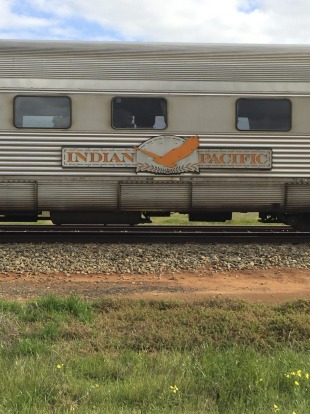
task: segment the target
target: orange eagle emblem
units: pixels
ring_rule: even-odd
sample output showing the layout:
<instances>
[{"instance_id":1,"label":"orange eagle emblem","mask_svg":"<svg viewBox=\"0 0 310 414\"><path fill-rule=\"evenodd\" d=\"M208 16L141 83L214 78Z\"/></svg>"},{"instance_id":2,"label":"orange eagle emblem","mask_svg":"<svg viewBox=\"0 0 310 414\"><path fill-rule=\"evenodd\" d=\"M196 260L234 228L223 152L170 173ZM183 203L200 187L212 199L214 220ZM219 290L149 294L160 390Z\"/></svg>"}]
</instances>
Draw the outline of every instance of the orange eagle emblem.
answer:
<instances>
[{"instance_id":1,"label":"orange eagle emblem","mask_svg":"<svg viewBox=\"0 0 310 414\"><path fill-rule=\"evenodd\" d=\"M189 137L186 141L179 146L170 150L166 153L162 155L159 155L149 151L143 149L138 147L134 147L135 149L140 151L153 159L155 162L168 168L176 167L177 163L178 162L192 154L199 146L199 139L196 135L192 137Z\"/></svg>"}]
</instances>

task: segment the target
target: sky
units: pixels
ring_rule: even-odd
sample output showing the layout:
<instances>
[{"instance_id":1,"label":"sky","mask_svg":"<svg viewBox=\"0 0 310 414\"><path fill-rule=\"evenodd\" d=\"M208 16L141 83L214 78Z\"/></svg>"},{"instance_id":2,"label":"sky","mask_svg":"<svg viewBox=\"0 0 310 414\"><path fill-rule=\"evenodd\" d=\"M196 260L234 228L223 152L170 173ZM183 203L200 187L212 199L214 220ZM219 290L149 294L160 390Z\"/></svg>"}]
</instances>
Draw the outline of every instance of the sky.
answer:
<instances>
[{"instance_id":1,"label":"sky","mask_svg":"<svg viewBox=\"0 0 310 414\"><path fill-rule=\"evenodd\" d=\"M252 43L275 44L310 44L310 26L309 22L310 8L310 0L0 0L0 39L34 39L100 41L176 42L199 43Z\"/></svg>"}]
</instances>

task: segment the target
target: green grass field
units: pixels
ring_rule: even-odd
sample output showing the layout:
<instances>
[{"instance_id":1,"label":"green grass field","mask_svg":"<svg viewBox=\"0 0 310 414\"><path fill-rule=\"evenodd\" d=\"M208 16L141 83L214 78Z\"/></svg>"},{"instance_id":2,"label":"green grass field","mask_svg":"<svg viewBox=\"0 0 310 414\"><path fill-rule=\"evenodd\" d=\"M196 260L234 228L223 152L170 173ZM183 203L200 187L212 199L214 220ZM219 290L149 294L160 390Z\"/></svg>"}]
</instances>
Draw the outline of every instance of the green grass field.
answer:
<instances>
[{"instance_id":1,"label":"green grass field","mask_svg":"<svg viewBox=\"0 0 310 414\"><path fill-rule=\"evenodd\" d=\"M253 212L249 213L233 213L232 220L224 222L188 222L188 215L186 214L173 213L170 217L152 217L153 224L170 225L222 225L220 226L227 225L235 225L239 226L246 225L266 225L266 223L262 223L258 221L258 213Z\"/></svg>"},{"instance_id":2,"label":"green grass field","mask_svg":"<svg viewBox=\"0 0 310 414\"><path fill-rule=\"evenodd\" d=\"M196 303L157 301L103 300L98 302L89 302L76 298L48 297L23 303L15 301L0 301L0 414L91 413L119 414L123 413L252 414L284 413L309 414L310 400L310 301L302 300L273 307L233 300L216 298Z\"/></svg>"}]
</instances>

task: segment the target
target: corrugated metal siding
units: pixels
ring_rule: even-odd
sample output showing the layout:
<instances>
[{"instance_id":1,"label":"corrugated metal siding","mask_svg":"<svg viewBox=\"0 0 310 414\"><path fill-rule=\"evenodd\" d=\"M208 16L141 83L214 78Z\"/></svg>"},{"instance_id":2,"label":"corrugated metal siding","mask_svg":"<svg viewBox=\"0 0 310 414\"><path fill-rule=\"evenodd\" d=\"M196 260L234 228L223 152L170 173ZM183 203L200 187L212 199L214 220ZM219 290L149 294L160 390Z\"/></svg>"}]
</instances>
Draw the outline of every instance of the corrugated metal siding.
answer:
<instances>
[{"instance_id":1,"label":"corrugated metal siding","mask_svg":"<svg viewBox=\"0 0 310 414\"><path fill-rule=\"evenodd\" d=\"M32 211L36 210L36 182L0 182L0 211Z\"/></svg>"},{"instance_id":2,"label":"corrugated metal siding","mask_svg":"<svg viewBox=\"0 0 310 414\"><path fill-rule=\"evenodd\" d=\"M123 183L120 188L120 206L122 210L159 210L166 209L173 211L188 210L190 207L190 186L186 184L175 184L171 183L163 184L129 184Z\"/></svg>"},{"instance_id":3,"label":"corrugated metal siding","mask_svg":"<svg viewBox=\"0 0 310 414\"><path fill-rule=\"evenodd\" d=\"M259 81L308 82L310 74L310 48L306 46L291 46L219 45L183 45L161 44L74 43L66 42L19 42L1 41L0 46L0 78L74 79L156 80L183 81L229 81L254 82Z\"/></svg>"},{"instance_id":4,"label":"corrugated metal siding","mask_svg":"<svg viewBox=\"0 0 310 414\"><path fill-rule=\"evenodd\" d=\"M310 208L310 185L288 185L287 190L287 208L290 209L295 209Z\"/></svg>"},{"instance_id":5,"label":"corrugated metal siding","mask_svg":"<svg viewBox=\"0 0 310 414\"><path fill-rule=\"evenodd\" d=\"M130 147L139 145L151 137L138 134L125 136L111 136L69 133L65 135L48 134L44 136L39 133L33 133L29 135L25 134L15 135L2 134L0 153L0 176L28 176L32 175L45 176L57 175L66 177L73 176L136 176L135 168L61 168L61 146L84 146L86 142L88 147L101 145L115 147ZM231 170L223 169L201 169L199 175L207 177L262 177L282 177L287 179L296 177L301 178L310 178L310 138L303 136L242 136L234 135L200 137L200 148L256 148L261 147L273 149L273 165L272 170L238 169Z\"/></svg>"},{"instance_id":6,"label":"corrugated metal siding","mask_svg":"<svg viewBox=\"0 0 310 414\"><path fill-rule=\"evenodd\" d=\"M200 148L207 148L212 146L220 148L236 148L240 147L249 149L254 148L268 148L272 149L272 170L267 170L243 169L226 171L223 169L212 170L201 169L199 173L211 176L250 177L282 177L287 179L297 177L310 177L310 138L307 136L299 136L291 135L277 136L267 135L262 133L261 135L237 135L204 137L200 138Z\"/></svg>"},{"instance_id":7,"label":"corrugated metal siding","mask_svg":"<svg viewBox=\"0 0 310 414\"><path fill-rule=\"evenodd\" d=\"M304 62L296 61L292 63L288 63L284 60L273 63L269 62L249 62L241 60L237 62L225 61L220 62L208 61L189 61L185 59L159 61L155 58L149 61L137 60L124 60L118 59L112 60L104 59L96 61L73 58L69 59L60 57L32 59L17 57L10 61L6 58L2 60L0 55L0 77L5 78L65 79L72 79L93 80L97 79L112 80L151 80L174 81L217 81L254 82L308 82L310 75L310 62Z\"/></svg>"},{"instance_id":8,"label":"corrugated metal siding","mask_svg":"<svg viewBox=\"0 0 310 414\"><path fill-rule=\"evenodd\" d=\"M112 147L123 146L125 145L130 146L137 144L136 139L123 137L113 137L105 138L101 136L97 136L85 134L83 135L72 133L63 136L47 133L44 135L37 133L13 135L6 135L1 133L0 161L0 175L53 175L69 176L76 175L82 176L93 175L101 176L103 175L124 174L126 169L115 169L72 168L62 168L62 158L61 151L63 146L85 146L85 142L89 146L107 145Z\"/></svg>"},{"instance_id":9,"label":"corrugated metal siding","mask_svg":"<svg viewBox=\"0 0 310 414\"><path fill-rule=\"evenodd\" d=\"M192 205L193 209L214 210L231 208L235 208L238 210L242 206L243 209L248 209L254 211L258 211L258 209L269 208L274 204L284 205L284 186L280 185L266 185L259 183L233 183L213 182L213 183L201 185L194 185L192 191Z\"/></svg>"},{"instance_id":10,"label":"corrugated metal siding","mask_svg":"<svg viewBox=\"0 0 310 414\"><path fill-rule=\"evenodd\" d=\"M105 183L97 181L80 181L82 182L52 183L44 183L38 185L38 205L39 209L56 210L70 210L74 211L79 210L112 210L117 208L118 190L117 184L109 183Z\"/></svg>"}]
</instances>

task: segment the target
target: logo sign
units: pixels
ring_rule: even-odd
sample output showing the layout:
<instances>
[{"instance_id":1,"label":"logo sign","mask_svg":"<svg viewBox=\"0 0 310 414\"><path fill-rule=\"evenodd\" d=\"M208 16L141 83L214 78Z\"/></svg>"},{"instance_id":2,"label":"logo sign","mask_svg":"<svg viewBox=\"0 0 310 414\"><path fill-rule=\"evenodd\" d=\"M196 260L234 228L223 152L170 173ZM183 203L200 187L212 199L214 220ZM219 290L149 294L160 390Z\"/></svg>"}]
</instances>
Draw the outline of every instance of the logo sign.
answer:
<instances>
[{"instance_id":1,"label":"logo sign","mask_svg":"<svg viewBox=\"0 0 310 414\"><path fill-rule=\"evenodd\" d=\"M166 175L188 173L199 173L200 169L272 169L272 150L268 148L209 148L199 149L199 138L195 136L185 138L174 136L157 136L146 141L137 147L116 148L94 147L62 147L62 167L85 168L136 168L136 172L148 172L154 174L159 174Z\"/></svg>"},{"instance_id":2,"label":"logo sign","mask_svg":"<svg viewBox=\"0 0 310 414\"><path fill-rule=\"evenodd\" d=\"M150 172L156 174L178 174L188 172L199 172L198 148L199 144L199 138L195 136L187 138L183 138L174 136L160 136L148 140L138 147L134 147L137 151L137 172Z\"/></svg>"}]
</instances>

